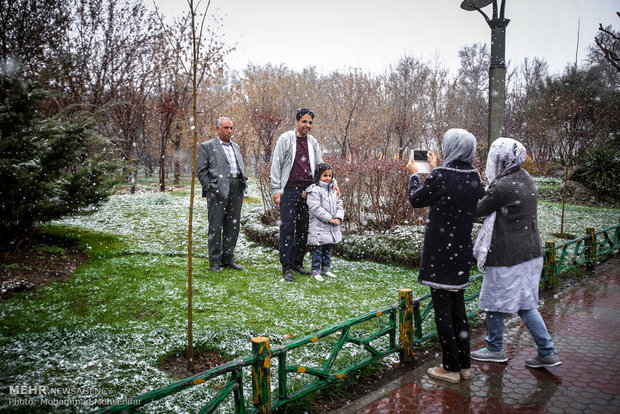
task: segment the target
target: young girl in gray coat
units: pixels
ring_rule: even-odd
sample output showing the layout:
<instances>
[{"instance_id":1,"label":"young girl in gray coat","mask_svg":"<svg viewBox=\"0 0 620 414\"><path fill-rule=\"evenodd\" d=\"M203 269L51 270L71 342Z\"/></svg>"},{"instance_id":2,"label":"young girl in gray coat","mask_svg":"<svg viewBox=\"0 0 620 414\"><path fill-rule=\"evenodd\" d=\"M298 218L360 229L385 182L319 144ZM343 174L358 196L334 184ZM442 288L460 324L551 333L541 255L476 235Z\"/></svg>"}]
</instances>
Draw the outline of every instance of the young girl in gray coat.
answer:
<instances>
[{"instance_id":1,"label":"young girl in gray coat","mask_svg":"<svg viewBox=\"0 0 620 414\"><path fill-rule=\"evenodd\" d=\"M321 273L329 277L336 278L335 274L330 271L330 263L333 246L342 240L340 225L344 216L343 204L336 192L332 191L332 169L327 163L320 163L315 167L314 183L306 189L309 215L308 245L312 247L312 271L314 278L318 281L324 281Z\"/></svg>"}]
</instances>

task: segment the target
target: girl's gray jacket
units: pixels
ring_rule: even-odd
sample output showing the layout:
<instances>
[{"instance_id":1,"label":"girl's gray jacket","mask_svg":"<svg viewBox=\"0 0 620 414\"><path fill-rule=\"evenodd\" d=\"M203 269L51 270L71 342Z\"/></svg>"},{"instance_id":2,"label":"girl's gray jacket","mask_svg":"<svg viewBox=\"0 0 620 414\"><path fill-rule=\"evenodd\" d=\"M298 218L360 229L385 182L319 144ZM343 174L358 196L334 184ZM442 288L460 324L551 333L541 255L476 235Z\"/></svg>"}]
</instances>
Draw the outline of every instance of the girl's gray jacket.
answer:
<instances>
[{"instance_id":1,"label":"girl's gray jacket","mask_svg":"<svg viewBox=\"0 0 620 414\"><path fill-rule=\"evenodd\" d=\"M308 245L314 246L339 243L342 239L342 234L339 225L334 225L329 223L330 218L338 218L342 222L344 215L344 210L342 200L338 198L337 194L333 189L333 185L322 182L316 184L312 184L306 189L307 195L307 202L309 209L309 216Z\"/></svg>"},{"instance_id":2,"label":"girl's gray jacket","mask_svg":"<svg viewBox=\"0 0 620 414\"><path fill-rule=\"evenodd\" d=\"M270 175L271 185L271 194L282 193L288 181L295 157L296 151L296 141L297 139L295 129L284 133L279 137L275 147L273 155ZM307 135L309 158L309 162L312 174L314 177L315 164L323 162L322 154L318 142L311 134Z\"/></svg>"}]
</instances>

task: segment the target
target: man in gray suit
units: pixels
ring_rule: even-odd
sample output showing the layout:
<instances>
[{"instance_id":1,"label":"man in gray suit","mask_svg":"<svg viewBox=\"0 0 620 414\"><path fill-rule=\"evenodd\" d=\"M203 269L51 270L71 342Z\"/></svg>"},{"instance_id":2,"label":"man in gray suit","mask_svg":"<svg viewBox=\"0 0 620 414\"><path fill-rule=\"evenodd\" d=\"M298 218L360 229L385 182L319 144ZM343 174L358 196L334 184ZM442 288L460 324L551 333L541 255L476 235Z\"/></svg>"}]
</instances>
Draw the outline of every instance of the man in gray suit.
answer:
<instances>
[{"instance_id":1,"label":"man in gray suit","mask_svg":"<svg viewBox=\"0 0 620 414\"><path fill-rule=\"evenodd\" d=\"M223 267L238 270L244 270L234 261L234 251L239 234L241 209L244 194L247 189L247 179L239 146L230 140L232 136L233 126L232 120L227 117L219 117L216 122L217 137L202 143L199 149L197 159L197 174L202 186L202 196L207 198L208 214L208 244L210 267L211 271L221 272Z\"/></svg>"}]
</instances>

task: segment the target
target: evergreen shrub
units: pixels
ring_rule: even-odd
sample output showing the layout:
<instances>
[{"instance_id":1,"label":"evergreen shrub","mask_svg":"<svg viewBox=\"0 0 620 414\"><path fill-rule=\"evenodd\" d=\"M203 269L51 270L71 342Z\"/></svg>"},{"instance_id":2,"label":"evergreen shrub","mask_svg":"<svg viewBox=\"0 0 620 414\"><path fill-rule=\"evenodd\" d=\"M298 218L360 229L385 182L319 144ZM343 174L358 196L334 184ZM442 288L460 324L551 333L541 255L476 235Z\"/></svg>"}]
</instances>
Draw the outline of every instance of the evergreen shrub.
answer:
<instances>
[{"instance_id":1,"label":"evergreen shrub","mask_svg":"<svg viewBox=\"0 0 620 414\"><path fill-rule=\"evenodd\" d=\"M611 145L600 146L589 152L585 155L581 161L581 168L575 172L572 179L582 183L587 187L598 192L599 196L605 196L620 197L620 146L611 144Z\"/></svg>"},{"instance_id":2,"label":"evergreen shrub","mask_svg":"<svg viewBox=\"0 0 620 414\"><path fill-rule=\"evenodd\" d=\"M0 246L16 241L20 236L39 224L68 215L82 213L106 200L119 180L119 162L107 160L107 149L113 146L95 133L93 118L66 110L52 116L45 111L49 98L46 92L20 79L0 75L0 236Z\"/></svg>"}]
</instances>

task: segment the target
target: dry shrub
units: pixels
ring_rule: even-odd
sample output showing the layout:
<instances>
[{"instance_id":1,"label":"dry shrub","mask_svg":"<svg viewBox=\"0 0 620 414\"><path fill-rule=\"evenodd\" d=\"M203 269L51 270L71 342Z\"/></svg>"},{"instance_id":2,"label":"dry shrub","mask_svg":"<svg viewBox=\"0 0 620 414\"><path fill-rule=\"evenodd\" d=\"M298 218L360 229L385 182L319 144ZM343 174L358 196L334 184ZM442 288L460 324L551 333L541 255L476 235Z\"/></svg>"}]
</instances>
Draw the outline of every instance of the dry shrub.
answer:
<instances>
[{"instance_id":1,"label":"dry shrub","mask_svg":"<svg viewBox=\"0 0 620 414\"><path fill-rule=\"evenodd\" d=\"M526 155L526 159L522 165L522 169L523 168L532 176L543 176L547 175L549 168L549 164L534 161L529 155Z\"/></svg>"},{"instance_id":2,"label":"dry shrub","mask_svg":"<svg viewBox=\"0 0 620 414\"><path fill-rule=\"evenodd\" d=\"M271 162L258 162L256 166L256 173L258 185L263 204L263 215L260 220L265 224L274 225L279 217L279 213L277 207L273 201L270 186L270 176Z\"/></svg>"},{"instance_id":3,"label":"dry shrub","mask_svg":"<svg viewBox=\"0 0 620 414\"><path fill-rule=\"evenodd\" d=\"M406 162L402 160L388 160L368 159L358 160L350 162L340 158L331 157L325 160L332 168L341 191L341 195L345 209L345 220L343 224L344 233L359 233L367 230L386 231L397 225L410 224L425 224L428 209L412 209L407 198L409 175L405 168ZM276 207L271 198L270 185L270 163L260 163L256 169L259 189L262 197L264 209L264 221L271 224L275 223L278 216Z\"/></svg>"}]
</instances>

